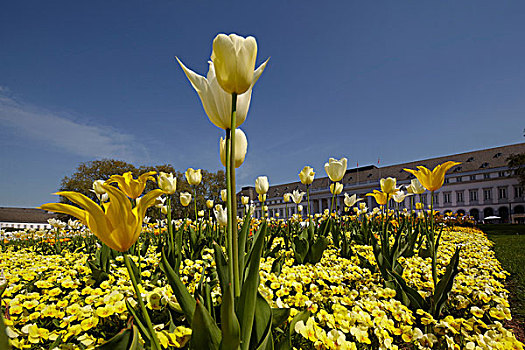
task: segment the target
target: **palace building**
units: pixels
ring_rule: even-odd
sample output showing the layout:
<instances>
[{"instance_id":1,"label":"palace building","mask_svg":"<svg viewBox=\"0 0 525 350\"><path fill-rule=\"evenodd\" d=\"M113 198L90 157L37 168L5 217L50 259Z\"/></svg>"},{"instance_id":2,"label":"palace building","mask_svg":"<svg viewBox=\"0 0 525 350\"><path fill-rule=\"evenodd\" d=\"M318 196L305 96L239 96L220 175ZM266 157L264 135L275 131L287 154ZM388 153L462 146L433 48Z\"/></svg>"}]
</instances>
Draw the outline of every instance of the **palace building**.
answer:
<instances>
[{"instance_id":1,"label":"palace building","mask_svg":"<svg viewBox=\"0 0 525 350\"><path fill-rule=\"evenodd\" d=\"M371 165L347 170L342 182L344 186L343 192L336 199L338 211L344 208L344 193L354 194L363 199L369 209L376 207L375 198L364 195L379 188L379 179L389 177L396 177L398 185L409 185L414 176L402 169L406 168L415 169L419 164L432 170L437 165L450 160L461 162L447 172L443 186L434 193L434 209L442 213L450 212L472 216L476 221L482 221L488 217L500 217L501 222L525 222L525 198L524 189L507 165L507 159L511 154L525 153L525 143L511 145L481 150L381 167ZM284 203L283 195L294 190L306 192L306 186L299 181L285 184L271 186L268 192L266 201L269 216L288 217L297 212L297 207L294 202ZM310 187L310 205L311 213L321 213L330 207L332 196L329 189L330 181L327 176L319 177L324 170L316 169L316 178ZM236 195L250 197L252 203L256 205L255 216L260 217L262 212L255 187L245 187ZM427 190L424 194L416 196L416 202L430 205L430 194ZM305 195L301 204L304 208L303 215L307 213L307 200ZM400 208L409 208L409 200L408 196L404 202L400 203ZM242 215L244 208L239 204L238 214Z\"/></svg>"}]
</instances>

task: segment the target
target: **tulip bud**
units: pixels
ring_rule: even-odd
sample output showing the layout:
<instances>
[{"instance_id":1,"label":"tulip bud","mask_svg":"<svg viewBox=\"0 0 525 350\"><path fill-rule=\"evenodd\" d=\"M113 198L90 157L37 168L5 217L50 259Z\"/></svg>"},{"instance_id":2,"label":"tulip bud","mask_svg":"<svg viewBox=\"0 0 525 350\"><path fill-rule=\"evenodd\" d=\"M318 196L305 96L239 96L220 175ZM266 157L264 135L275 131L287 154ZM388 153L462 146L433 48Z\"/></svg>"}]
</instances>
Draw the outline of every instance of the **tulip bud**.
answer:
<instances>
[{"instance_id":1,"label":"tulip bud","mask_svg":"<svg viewBox=\"0 0 525 350\"><path fill-rule=\"evenodd\" d=\"M314 172L312 167L308 166L305 166L299 174L300 182L306 185L310 185L313 181L315 176L315 172Z\"/></svg>"},{"instance_id":2,"label":"tulip bud","mask_svg":"<svg viewBox=\"0 0 525 350\"><path fill-rule=\"evenodd\" d=\"M211 209L212 207L213 209L214 204L213 200L210 199L206 201L206 204L207 208Z\"/></svg>"},{"instance_id":3,"label":"tulip bud","mask_svg":"<svg viewBox=\"0 0 525 350\"><path fill-rule=\"evenodd\" d=\"M277 218L281 215L278 213L279 212L275 213L275 217L277 217Z\"/></svg>"},{"instance_id":4,"label":"tulip bud","mask_svg":"<svg viewBox=\"0 0 525 350\"><path fill-rule=\"evenodd\" d=\"M302 212L303 210L303 206L302 205L298 205L297 210L299 211L297 212Z\"/></svg>"},{"instance_id":5,"label":"tulip bud","mask_svg":"<svg viewBox=\"0 0 525 350\"><path fill-rule=\"evenodd\" d=\"M255 184L255 188L257 193L260 194L266 194L269 188L269 184L268 179L266 176L260 176L256 179Z\"/></svg>"},{"instance_id":6,"label":"tulip bud","mask_svg":"<svg viewBox=\"0 0 525 350\"><path fill-rule=\"evenodd\" d=\"M215 67L218 83L227 93L240 95L247 91L253 83L255 64L257 53L257 44L255 38L251 37L244 38L235 34L231 34L228 36L224 34L220 34L213 40L213 49L211 57Z\"/></svg>"},{"instance_id":7,"label":"tulip bud","mask_svg":"<svg viewBox=\"0 0 525 350\"><path fill-rule=\"evenodd\" d=\"M343 184L337 182L330 185L330 190L332 194L337 195L341 193L342 193L343 188Z\"/></svg>"},{"instance_id":8,"label":"tulip bud","mask_svg":"<svg viewBox=\"0 0 525 350\"><path fill-rule=\"evenodd\" d=\"M246 205L249 203L250 198L247 196L241 196L241 204Z\"/></svg>"},{"instance_id":9,"label":"tulip bud","mask_svg":"<svg viewBox=\"0 0 525 350\"><path fill-rule=\"evenodd\" d=\"M203 217L205 214L204 210L200 210L199 212L198 210L198 215L199 217Z\"/></svg>"},{"instance_id":10,"label":"tulip bud","mask_svg":"<svg viewBox=\"0 0 525 350\"><path fill-rule=\"evenodd\" d=\"M283 196L283 201L286 203L290 202L291 198L291 193L285 193Z\"/></svg>"},{"instance_id":11,"label":"tulip bud","mask_svg":"<svg viewBox=\"0 0 525 350\"><path fill-rule=\"evenodd\" d=\"M176 182L177 180L175 176L175 179L173 175L174 174L170 173L159 172L158 179L158 184L160 189L169 194L171 194L175 193L176 189Z\"/></svg>"},{"instance_id":12,"label":"tulip bud","mask_svg":"<svg viewBox=\"0 0 525 350\"><path fill-rule=\"evenodd\" d=\"M415 204L416 211L417 210L423 210L424 206L422 203L419 202Z\"/></svg>"},{"instance_id":13,"label":"tulip bud","mask_svg":"<svg viewBox=\"0 0 525 350\"><path fill-rule=\"evenodd\" d=\"M180 201L182 205L186 207L187 206L190 204L192 197L191 193L186 192L182 192L181 194L180 192Z\"/></svg>"},{"instance_id":14,"label":"tulip bud","mask_svg":"<svg viewBox=\"0 0 525 350\"><path fill-rule=\"evenodd\" d=\"M268 210L268 206L265 205L263 208L266 213Z\"/></svg>"},{"instance_id":15,"label":"tulip bud","mask_svg":"<svg viewBox=\"0 0 525 350\"><path fill-rule=\"evenodd\" d=\"M221 198L223 202L226 202L227 200L227 189L222 189L220 195L221 193Z\"/></svg>"},{"instance_id":16,"label":"tulip bud","mask_svg":"<svg viewBox=\"0 0 525 350\"><path fill-rule=\"evenodd\" d=\"M235 168L240 167L244 161L247 151L247 139L245 133L240 129L235 129L235 158L234 162ZM219 145L220 151L220 155L221 163L226 167L226 140L221 137Z\"/></svg>"},{"instance_id":17,"label":"tulip bud","mask_svg":"<svg viewBox=\"0 0 525 350\"><path fill-rule=\"evenodd\" d=\"M202 180L202 176L201 169L194 170L193 168L188 168L186 172L185 171L185 175L187 182L191 185L199 185Z\"/></svg>"},{"instance_id":18,"label":"tulip bud","mask_svg":"<svg viewBox=\"0 0 525 350\"><path fill-rule=\"evenodd\" d=\"M161 213L165 215L167 215L168 211L168 207L164 205L162 206L161 207Z\"/></svg>"}]
</instances>

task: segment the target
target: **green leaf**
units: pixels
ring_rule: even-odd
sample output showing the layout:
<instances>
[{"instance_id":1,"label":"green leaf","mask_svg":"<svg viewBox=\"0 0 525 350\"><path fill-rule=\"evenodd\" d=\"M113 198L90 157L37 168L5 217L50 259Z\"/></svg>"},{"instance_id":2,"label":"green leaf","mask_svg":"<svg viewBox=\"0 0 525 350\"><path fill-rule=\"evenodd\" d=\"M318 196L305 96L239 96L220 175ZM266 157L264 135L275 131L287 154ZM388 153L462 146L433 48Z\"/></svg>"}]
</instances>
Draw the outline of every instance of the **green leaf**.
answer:
<instances>
[{"instance_id":1,"label":"green leaf","mask_svg":"<svg viewBox=\"0 0 525 350\"><path fill-rule=\"evenodd\" d=\"M254 348L263 350L269 349L268 344L273 350L273 341L268 341L271 339L272 319L272 310L268 303L262 295L258 291L256 302L256 310L254 320L254 325L251 342L252 342L252 346L249 348Z\"/></svg>"},{"instance_id":2,"label":"green leaf","mask_svg":"<svg viewBox=\"0 0 525 350\"><path fill-rule=\"evenodd\" d=\"M196 303L188 291L186 287L182 282L179 277L171 267L166 258L164 250L162 253L161 260L164 272L173 291L187 319L189 324L193 324L193 315L195 311Z\"/></svg>"},{"instance_id":3,"label":"green leaf","mask_svg":"<svg viewBox=\"0 0 525 350\"><path fill-rule=\"evenodd\" d=\"M401 276L394 272L391 272L391 276L394 277L394 281L399 285L400 289L404 294L403 297L407 298L409 302L409 306L404 302L405 305L413 310L419 309L428 310L428 304L426 300L419 294L417 290L414 289L407 285L405 281Z\"/></svg>"},{"instance_id":4,"label":"green leaf","mask_svg":"<svg viewBox=\"0 0 525 350\"><path fill-rule=\"evenodd\" d=\"M449 294L453 286L453 282L455 277L459 272L458 267L460 252L460 248L457 248L446 269L444 276L440 280L436 287L435 292L433 296L433 302L435 306L433 317L438 318L447 300L448 300Z\"/></svg>"},{"instance_id":5,"label":"green leaf","mask_svg":"<svg viewBox=\"0 0 525 350\"><path fill-rule=\"evenodd\" d=\"M113 337L105 343L96 349L103 350L132 350L139 349L139 342L138 340L139 338L137 329L134 325L130 328L125 329Z\"/></svg>"},{"instance_id":6,"label":"green leaf","mask_svg":"<svg viewBox=\"0 0 525 350\"><path fill-rule=\"evenodd\" d=\"M241 275L239 280L244 281L243 274L245 266L245 255L247 250L246 243L248 233L250 229L251 217L251 212L244 217L243 224L238 236L238 255L239 271Z\"/></svg>"},{"instance_id":7,"label":"green leaf","mask_svg":"<svg viewBox=\"0 0 525 350\"><path fill-rule=\"evenodd\" d=\"M294 252L294 257L297 263L299 264L303 264L308 253L309 249L309 244L307 240L300 237L301 236L296 236L298 237L295 237L292 244L292 248Z\"/></svg>"},{"instance_id":8,"label":"green leaf","mask_svg":"<svg viewBox=\"0 0 525 350\"><path fill-rule=\"evenodd\" d=\"M273 308L271 309L272 315L272 328L278 327L280 326L287 321L290 314L290 308Z\"/></svg>"},{"instance_id":9,"label":"green leaf","mask_svg":"<svg viewBox=\"0 0 525 350\"><path fill-rule=\"evenodd\" d=\"M311 316L311 312L307 310L303 310L303 311L295 315L290 324L289 331L285 338L277 345L277 350L290 350L292 349L292 345L291 340L292 336L295 332L295 326L297 322L302 321L306 323L306 322L309 318Z\"/></svg>"},{"instance_id":10,"label":"green leaf","mask_svg":"<svg viewBox=\"0 0 525 350\"><path fill-rule=\"evenodd\" d=\"M213 247L215 255L216 269L218 275L221 288L221 291L225 291L230 283L229 276L228 265L222 249L217 243L214 243Z\"/></svg>"},{"instance_id":11,"label":"green leaf","mask_svg":"<svg viewBox=\"0 0 525 350\"><path fill-rule=\"evenodd\" d=\"M277 275L277 276L280 275L284 261L285 256L286 255L282 254L277 258L275 259L273 263L271 268L271 272Z\"/></svg>"},{"instance_id":12,"label":"green leaf","mask_svg":"<svg viewBox=\"0 0 525 350\"><path fill-rule=\"evenodd\" d=\"M308 260L311 264L315 264L319 262L321 260L323 253L327 247L329 242L328 238L326 237L319 237L316 241L310 248L308 256Z\"/></svg>"},{"instance_id":13,"label":"green leaf","mask_svg":"<svg viewBox=\"0 0 525 350\"><path fill-rule=\"evenodd\" d=\"M260 234L257 236L253 246L248 269L244 284L243 284L240 297L236 309L241 325L241 340L242 338L241 348L247 350L250 344L250 340L252 331L256 302L257 293L259 285L259 271L260 261L265 235L267 231L267 224L265 221L261 226Z\"/></svg>"},{"instance_id":14,"label":"green leaf","mask_svg":"<svg viewBox=\"0 0 525 350\"><path fill-rule=\"evenodd\" d=\"M192 329L192 334L190 342L190 349L199 350L203 349L218 350L221 343L221 331L207 310L204 306L201 298L199 298L196 303L195 313L193 319L191 327Z\"/></svg>"},{"instance_id":15,"label":"green leaf","mask_svg":"<svg viewBox=\"0 0 525 350\"><path fill-rule=\"evenodd\" d=\"M129 313L133 316L134 320L134 321L137 325L140 332L143 338L148 345L151 343L151 336L149 333L149 329L147 328L145 320L143 318L142 314L135 309L126 298L125 302Z\"/></svg>"},{"instance_id":16,"label":"green leaf","mask_svg":"<svg viewBox=\"0 0 525 350\"><path fill-rule=\"evenodd\" d=\"M222 339L221 343L220 348L224 350L238 349L241 341L240 336L240 327L234 308L234 303L233 290L230 283L223 292L223 297L221 307L221 321Z\"/></svg>"},{"instance_id":17,"label":"green leaf","mask_svg":"<svg viewBox=\"0 0 525 350\"><path fill-rule=\"evenodd\" d=\"M148 235L146 235L146 237L141 247L140 252L141 256L145 256L149 248L150 244L150 239Z\"/></svg>"},{"instance_id":18,"label":"green leaf","mask_svg":"<svg viewBox=\"0 0 525 350\"><path fill-rule=\"evenodd\" d=\"M3 317L0 313L0 349L7 349L5 350L11 349L6 331L6 327L3 318Z\"/></svg>"}]
</instances>

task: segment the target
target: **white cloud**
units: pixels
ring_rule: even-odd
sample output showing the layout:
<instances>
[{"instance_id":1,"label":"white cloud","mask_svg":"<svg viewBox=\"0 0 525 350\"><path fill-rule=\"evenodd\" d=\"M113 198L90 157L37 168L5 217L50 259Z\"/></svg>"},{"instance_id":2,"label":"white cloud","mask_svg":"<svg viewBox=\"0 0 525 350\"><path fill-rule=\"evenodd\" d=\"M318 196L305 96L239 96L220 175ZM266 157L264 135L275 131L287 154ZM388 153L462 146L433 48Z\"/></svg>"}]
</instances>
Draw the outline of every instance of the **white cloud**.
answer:
<instances>
[{"instance_id":1,"label":"white cloud","mask_svg":"<svg viewBox=\"0 0 525 350\"><path fill-rule=\"evenodd\" d=\"M146 159L148 155L146 148L135 140L134 136L117 131L113 128L100 125L92 125L75 120L60 113L50 111L17 101L9 95L9 89L0 85L0 125L13 128L29 139L39 140L54 146L63 151L86 157L97 158L116 158L132 162Z\"/></svg>"}]
</instances>

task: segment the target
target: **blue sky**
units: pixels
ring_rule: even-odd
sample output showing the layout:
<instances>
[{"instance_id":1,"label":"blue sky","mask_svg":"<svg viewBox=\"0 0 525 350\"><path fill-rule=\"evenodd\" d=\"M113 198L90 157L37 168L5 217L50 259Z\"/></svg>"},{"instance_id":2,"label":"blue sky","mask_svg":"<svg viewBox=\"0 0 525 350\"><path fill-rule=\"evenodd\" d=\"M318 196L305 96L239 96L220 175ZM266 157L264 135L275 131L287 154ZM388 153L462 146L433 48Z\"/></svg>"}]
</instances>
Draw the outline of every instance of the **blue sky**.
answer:
<instances>
[{"instance_id":1,"label":"blue sky","mask_svg":"<svg viewBox=\"0 0 525 350\"><path fill-rule=\"evenodd\" d=\"M121 159L140 165L171 164L183 171L189 167L217 170L221 167L217 144L223 132L208 121L200 101L173 57L177 56L190 68L205 76L213 38L220 32L256 36L259 48L257 66L270 56L269 64L254 89L249 114L242 128L250 141L245 162L238 170L238 186L253 184L258 175L267 175L273 184L295 181L304 164L313 166L319 176L324 176L323 164L331 157L348 157L349 166L375 164L380 156L382 165L392 164L508 144L523 142L525 99L525 1L382 1L366 2L272 1L258 2L236 1L59 1L20 1L3 2L0 20L0 206L33 207L52 200L62 178L73 173L79 163L105 157Z\"/></svg>"}]
</instances>

